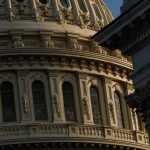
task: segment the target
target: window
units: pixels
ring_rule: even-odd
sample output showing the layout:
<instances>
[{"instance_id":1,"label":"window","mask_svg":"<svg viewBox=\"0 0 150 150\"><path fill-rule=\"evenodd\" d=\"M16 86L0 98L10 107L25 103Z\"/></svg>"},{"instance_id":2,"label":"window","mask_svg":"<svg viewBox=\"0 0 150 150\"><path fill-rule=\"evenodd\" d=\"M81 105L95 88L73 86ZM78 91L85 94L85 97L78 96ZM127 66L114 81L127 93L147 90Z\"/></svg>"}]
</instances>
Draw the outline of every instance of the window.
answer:
<instances>
[{"instance_id":1,"label":"window","mask_svg":"<svg viewBox=\"0 0 150 150\"><path fill-rule=\"evenodd\" d=\"M48 119L47 112L46 100L45 93L45 89L43 83L40 81L34 81L32 84L32 92L33 100L34 110L35 120L38 121L43 121Z\"/></svg>"},{"instance_id":2,"label":"window","mask_svg":"<svg viewBox=\"0 0 150 150\"><path fill-rule=\"evenodd\" d=\"M25 0L15 0L19 3L21 3Z\"/></svg>"},{"instance_id":3,"label":"window","mask_svg":"<svg viewBox=\"0 0 150 150\"><path fill-rule=\"evenodd\" d=\"M101 124L101 118L100 111L99 98L98 93L96 88L92 86L90 89L91 100L92 108L93 118L94 124Z\"/></svg>"},{"instance_id":4,"label":"window","mask_svg":"<svg viewBox=\"0 0 150 150\"><path fill-rule=\"evenodd\" d=\"M75 109L74 100L73 89L72 85L68 82L64 82L62 86L63 95L64 105L65 117L66 121L76 121Z\"/></svg>"},{"instance_id":5,"label":"window","mask_svg":"<svg viewBox=\"0 0 150 150\"><path fill-rule=\"evenodd\" d=\"M3 82L1 86L1 99L2 107L3 121L6 122L15 122L16 120L16 112L15 105L14 92L13 85L9 82Z\"/></svg>"},{"instance_id":6,"label":"window","mask_svg":"<svg viewBox=\"0 0 150 150\"><path fill-rule=\"evenodd\" d=\"M41 2L39 3L46 4L47 4L47 0L38 0Z\"/></svg>"},{"instance_id":7,"label":"window","mask_svg":"<svg viewBox=\"0 0 150 150\"><path fill-rule=\"evenodd\" d=\"M80 8L83 12L87 12L84 1L82 0L78 0L78 3Z\"/></svg>"},{"instance_id":8,"label":"window","mask_svg":"<svg viewBox=\"0 0 150 150\"><path fill-rule=\"evenodd\" d=\"M123 119L121 107L121 100L119 94L116 92L114 92L114 93L115 107L116 115L118 126L119 128L123 128Z\"/></svg>"},{"instance_id":9,"label":"window","mask_svg":"<svg viewBox=\"0 0 150 150\"><path fill-rule=\"evenodd\" d=\"M62 6L67 7L68 7L68 0L60 0L60 1L62 5Z\"/></svg>"}]
</instances>

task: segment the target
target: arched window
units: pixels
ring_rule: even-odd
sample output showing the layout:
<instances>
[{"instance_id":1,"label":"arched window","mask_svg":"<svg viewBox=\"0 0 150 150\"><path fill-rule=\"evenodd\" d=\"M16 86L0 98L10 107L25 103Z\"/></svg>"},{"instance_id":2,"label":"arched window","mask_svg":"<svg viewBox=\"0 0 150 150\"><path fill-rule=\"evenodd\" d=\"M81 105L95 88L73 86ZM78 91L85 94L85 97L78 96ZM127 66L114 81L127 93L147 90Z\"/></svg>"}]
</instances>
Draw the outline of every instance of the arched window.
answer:
<instances>
[{"instance_id":1,"label":"arched window","mask_svg":"<svg viewBox=\"0 0 150 150\"><path fill-rule=\"evenodd\" d=\"M78 3L80 8L83 12L87 12L85 4L83 0L78 0Z\"/></svg>"},{"instance_id":2,"label":"arched window","mask_svg":"<svg viewBox=\"0 0 150 150\"><path fill-rule=\"evenodd\" d=\"M47 4L47 0L38 0L41 2L39 3L46 4Z\"/></svg>"},{"instance_id":3,"label":"arched window","mask_svg":"<svg viewBox=\"0 0 150 150\"><path fill-rule=\"evenodd\" d=\"M13 85L9 82L5 81L7 82L3 82L1 86L1 99L2 107L3 121L6 122L15 122L16 120L16 112L15 105L14 92Z\"/></svg>"},{"instance_id":4,"label":"arched window","mask_svg":"<svg viewBox=\"0 0 150 150\"><path fill-rule=\"evenodd\" d=\"M75 107L74 100L74 96L73 89L72 85L68 82L64 82L62 86L63 96L64 103L65 117L66 121L76 121Z\"/></svg>"},{"instance_id":5,"label":"arched window","mask_svg":"<svg viewBox=\"0 0 150 150\"><path fill-rule=\"evenodd\" d=\"M35 119L36 121L40 121L47 120L48 119L47 112L46 99L45 94L45 90L44 86L42 82L37 80L36 82L35 80L32 84L32 93L33 99L34 111Z\"/></svg>"},{"instance_id":6,"label":"arched window","mask_svg":"<svg viewBox=\"0 0 150 150\"><path fill-rule=\"evenodd\" d=\"M123 119L121 107L121 100L119 94L116 92L114 92L115 108L116 114L118 126L119 128L123 128Z\"/></svg>"},{"instance_id":7,"label":"arched window","mask_svg":"<svg viewBox=\"0 0 150 150\"><path fill-rule=\"evenodd\" d=\"M21 3L25 0L15 0L19 3Z\"/></svg>"},{"instance_id":8,"label":"arched window","mask_svg":"<svg viewBox=\"0 0 150 150\"><path fill-rule=\"evenodd\" d=\"M93 118L94 124L101 124L101 120L100 109L99 98L97 89L95 87L91 86L90 91L91 100L92 108Z\"/></svg>"},{"instance_id":9,"label":"arched window","mask_svg":"<svg viewBox=\"0 0 150 150\"><path fill-rule=\"evenodd\" d=\"M61 3L63 7L68 7L69 5L68 4L68 0L60 0Z\"/></svg>"}]
</instances>

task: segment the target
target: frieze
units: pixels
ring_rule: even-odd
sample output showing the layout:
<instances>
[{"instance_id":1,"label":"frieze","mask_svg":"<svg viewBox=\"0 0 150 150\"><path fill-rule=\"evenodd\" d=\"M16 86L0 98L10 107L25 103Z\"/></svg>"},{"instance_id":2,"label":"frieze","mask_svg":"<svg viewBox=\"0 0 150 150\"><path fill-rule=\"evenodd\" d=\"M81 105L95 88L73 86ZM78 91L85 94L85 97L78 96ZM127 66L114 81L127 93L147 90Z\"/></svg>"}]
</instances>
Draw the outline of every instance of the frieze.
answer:
<instances>
[{"instance_id":1,"label":"frieze","mask_svg":"<svg viewBox=\"0 0 150 150\"><path fill-rule=\"evenodd\" d=\"M41 35L41 44L42 48L54 48L54 43L53 43L51 38L50 35Z\"/></svg>"},{"instance_id":2,"label":"frieze","mask_svg":"<svg viewBox=\"0 0 150 150\"><path fill-rule=\"evenodd\" d=\"M21 36L19 35L16 35L12 36L12 47L15 48L24 48L25 46L25 45L23 41Z\"/></svg>"},{"instance_id":3,"label":"frieze","mask_svg":"<svg viewBox=\"0 0 150 150\"><path fill-rule=\"evenodd\" d=\"M68 67L69 69L73 69L75 66L75 69L79 69L83 71L85 69L90 72L97 71L97 73L101 73L105 75L107 75L107 74L115 77L117 73L118 76L116 76L124 80L125 79L129 81L132 81L129 79L127 79L128 75L132 70L131 70L127 68L123 68L119 66L112 64L97 63L97 61L93 61L76 59L76 58L71 59L68 57L57 57L41 56L37 56L23 57L25 56L16 57L10 56L12 57L0 57L1 62L0 65L1 65L0 69L2 69L2 64L4 64L8 65L8 69L16 69L16 67L14 66L18 65L22 69L26 66L27 68L27 66L31 68L35 64L39 66L46 67L50 66L52 67L56 66L62 69L61 67ZM117 68L117 70L116 70L112 68ZM118 72L119 70L119 74Z\"/></svg>"}]
</instances>

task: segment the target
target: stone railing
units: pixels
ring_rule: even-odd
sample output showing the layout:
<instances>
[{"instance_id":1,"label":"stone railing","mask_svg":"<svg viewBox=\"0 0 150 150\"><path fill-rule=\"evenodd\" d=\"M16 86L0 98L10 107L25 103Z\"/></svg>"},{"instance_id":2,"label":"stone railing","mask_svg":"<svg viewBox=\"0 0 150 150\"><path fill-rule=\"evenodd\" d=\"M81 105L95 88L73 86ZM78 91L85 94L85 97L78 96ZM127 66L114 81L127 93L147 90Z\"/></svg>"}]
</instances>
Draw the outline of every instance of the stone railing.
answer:
<instances>
[{"instance_id":1,"label":"stone railing","mask_svg":"<svg viewBox=\"0 0 150 150\"><path fill-rule=\"evenodd\" d=\"M110 127L106 127L87 125L64 125L58 124L54 125L50 124L32 124L30 125L25 125L5 126L0 126L0 144L3 144L3 142L11 140L15 141L22 140L30 141L32 139L36 140L34 139L40 138L38 139L47 138L63 138L67 139L68 138L77 139L86 138L87 141L88 137L91 141L96 139L97 140L104 140L109 141L113 140L127 142L137 144L149 145L148 141L148 137L147 134L142 133L142 132L126 130L124 129L114 129Z\"/></svg>"}]
</instances>

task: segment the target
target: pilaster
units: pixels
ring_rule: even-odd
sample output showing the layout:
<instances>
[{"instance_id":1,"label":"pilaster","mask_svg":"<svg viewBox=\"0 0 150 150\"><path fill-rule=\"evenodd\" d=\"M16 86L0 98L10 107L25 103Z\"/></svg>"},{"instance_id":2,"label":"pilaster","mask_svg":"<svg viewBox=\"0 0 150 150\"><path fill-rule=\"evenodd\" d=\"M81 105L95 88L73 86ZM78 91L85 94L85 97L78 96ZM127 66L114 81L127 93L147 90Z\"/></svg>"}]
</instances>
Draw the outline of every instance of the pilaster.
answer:
<instances>
[{"instance_id":1,"label":"pilaster","mask_svg":"<svg viewBox=\"0 0 150 150\"><path fill-rule=\"evenodd\" d=\"M31 117L30 104L28 91L27 82L26 84L26 79L27 71L23 70L19 71L17 71L18 87L19 98L21 113L22 122L26 122L31 120Z\"/></svg>"},{"instance_id":2,"label":"pilaster","mask_svg":"<svg viewBox=\"0 0 150 150\"><path fill-rule=\"evenodd\" d=\"M60 100L61 99L60 96L61 96L59 90L58 84L59 72L52 72L54 73L49 72L49 77L50 87L52 102L53 111L52 109L53 113L53 121L56 123L60 123L64 120L63 116L63 112Z\"/></svg>"},{"instance_id":3,"label":"pilaster","mask_svg":"<svg viewBox=\"0 0 150 150\"><path fill-rule=\"evenodd\" d=\"M82 109L83 113L82 111L83 116L83 120L84 124L92 124L93 122L91 105L90 98L90 94L87 88L87 82L88 84L87 78L87 74L85 74L79 73L78 78L79 76L79 87L80 91L79 95L80 93L80 98L79 98L81 101Z\"/></svg>"}]
</instances>

